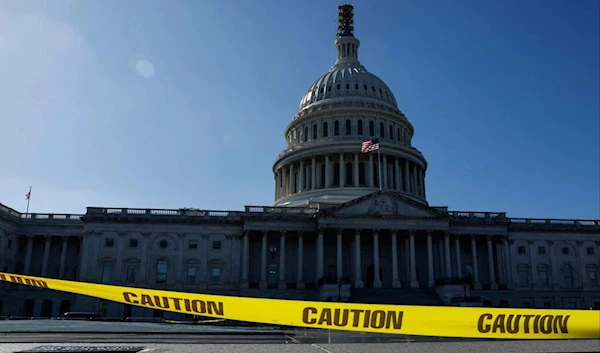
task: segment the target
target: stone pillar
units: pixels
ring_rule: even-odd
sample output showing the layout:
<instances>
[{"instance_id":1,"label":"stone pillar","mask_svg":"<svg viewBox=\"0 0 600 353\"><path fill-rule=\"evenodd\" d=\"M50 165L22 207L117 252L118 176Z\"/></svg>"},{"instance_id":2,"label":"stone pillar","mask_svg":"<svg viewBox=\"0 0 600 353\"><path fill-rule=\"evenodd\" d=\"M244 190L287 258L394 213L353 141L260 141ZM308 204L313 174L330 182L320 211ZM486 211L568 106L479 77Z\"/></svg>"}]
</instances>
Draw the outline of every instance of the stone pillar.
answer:
<instances>
[{"instance_id":1,"label":"stone pillar","mask_svg":"<svg viewBox=\"0 0 600 353\"><path fill-rule=\"evenodd\" d=\"M492 237L487 235L488 260L489 258L490 279L490 286L491 290L497 290L498 286L495 279L494 261L493 250L492 241Z\"/></svg>"},{"instance_id":2,"label":"stone pillar","mask_svg":"<svg viewBox=\"0 0 600 353\"><path fill-rule=\"evenodd\" d=\"M288 180L287 175L287 171L286 167L282 167L282 188L281 197L284 197L288 195L289 194L287 186L287 182Z\"/></svg>"},{"instance_id":3,"label":"stone pillar","mask_svg":"<svg viewBox=\"0 0 600 353\"><path fill-rule=\"evenodd\" d=\"M362 280L361 254L360 234L360 230L357 229L355 232L355 280L354 287L357 288L362 288L364 287L364 283Z\"/></svg>"},{"instance_id":4,"label":"stone pillar","mask_svg":"<svg viewBox=\"0 0 600 353\"><path fill-rule=\"evenodd\" d=\"M415 232L414 230L410 230L409 236L410 242L409 240L410 246L410 260L411 274L411 278L410 287L413 288L419 288L419 283L417 280L416 263L415 244L415 240L414 238Z\"/></svg>"},{"instance_id":5,"label":"stone pillar","mask_svg":"<svg viewBox=\"0 0 600 353\"><path fill-rule=\"evenodd\" d=\"M458 278L462 278L462 270L461 259L460 242L459 237L460 236L456 235L455 242L456 266L456 270L457 276Z\"/></svg>"},{"instance_id":6,"label":"stone pillar","mask_svg":"<svg viewBox=\"0 0 600 353\"><path fill-rule=\"evenodd\" d=\"M355 187L359 187L359 157L358 153L355 153L354 156L354 163L353 167L354 171L354 185Z\"/></svg>"},{"instance_id":7,"label":"stone pillar","mask_svg":"<svg viewBox=\"0 0 600 353\"><path fill-rule=\"evenodd\" d=\"M331 181L331 171L329 157L327 154L325 157L325 188L330 188L331 186L330 179Z\"/></svg>"},{"instance_id":8,"label":"stone pillar","mask_svg":"<svg viewBox=\"0 0 600 353\"><path fill-rule=\"evenodd\" d=\"M374 230L373 240L374 262L374 278L373 287L376 288L381 288L382 284L380 276L380 270L379 247L379 232L378 230Z\"/></svg>"},{"instance_id":9,"label":"stone pillar","mask_svg":"<svg viewBox=\"0 0 600 353\"><path fill-rule=\"evenodd\" d=\"M290 164L289 169L290 169L289 176L289 193L290 195L295 193L296 191L295 178L295 174L294 165L292 164Z\"/></svg>"},{"instance_id":10,"label":"stone pillar","mask_svg":"<svg viewBox=\"0 0 600 353\"><path fill-rule=\"evenodd\" d=\"M369 186L370 188L374 188L374 169L373 158L372 153L369 153Z\"/></svg>"},{"instance_id":11,"label":"stone pillar","mask_svg":"<svg viewBox=\"0 0 600 353\"><path fill-rule=\"evenodd\" d=\"M445 246L444 247L445 253L444 258L445 256L446 277L447 278L451 278L452 276L452 269L451 262L450 249L449 234L445 231L444 238L444 242Z\"/></svg>"},{"instance_id":12,"label":"stone pillar","mask_svg":"<svg viewBox=\"0 0 600 353\"><path fill-rule=\"evenodd\" d=\"M34 237L31 235L27 235L27 249L26 253L25 264L24 273L27 275L31 275L31 263L33 247L33 243Z\"/></svg>"},{"instance_id":13,"label":"stone pillar","mask_svg":"<svg viewBox=\"0 0 600 353\"><path fill-rule=\"evenodd\" d=\"M267 287L267 239L268 231L264 231L262 232L261 245L261 275L259 284L259 288L262 289L266 289Z\"/></svg>"},{"instance_id":14,"label":"stone pillar","mask_svg":"<svg viewBox=\"0 0 600 353\"><path fill-rule=\"evenodd\" d=\"M118 284L122 283L122 261L123 247L123 243L126 233L124 232L118 232L116 242L116 253L115 270L114 268L115 274L112 280L114 283ZM178 271L180 267L180 261L175 262L175 277L177 281L180 277L178 275ZM181 261L181 258L177 259ZM178 246L179 249L179 243Z\"/></svg>"},{"instance_id":15,"label":"stone pillar","mask_svg":"<svg viewBox=\"0 0 600 353\"><path fill-rule=\"evenodd\" d=\"M42 272L41 270L42 277L47 276L47 272L48 266L49 256L51 241L51 236L45 235L47 236L44 236L45 241L43 257Z\"/></svg>"},{"instance_id":16,"label":"stone pillar","mask_svg":"<svg viewBox=\"0 0 600 353\"><path fill-rule=\"evenodd\" d=\"M428 262L428 288L434 288L435 286L434 266L432 236L431 231L427 231L427 240Z\"/></svg>"},{"instance_id":17,"label":"stone pillar","mask_svg":"<svg viewBox=\"0 0 600 353\"><path fill-rule=\"evenodd\" d=\"M339 278L343 276L343 262L342 255L343 257L342 246L343 246L342 235L343 230L338 228L337 235L336 251L337 257L336 274Z\"/></svg>"},{"instance_id":18,"label":"stone pillar","mask_svg":"<svg viewBox=\"0 0 600 353\"><path fill-rule=\"evenodd\" d=\"M285 240L286 236L286 232L282 231L280 234L280 256L279 261L280 259L279 272L279 278L278 289L285 289L287 288L287 284L285 276L285 260L286 256L285 252L286 244Z\"/></svg>"},{"instance_id":19,"label":"stone pillar","mask_svg":"<svg viewBox=\"0 0 600 353\"><path fill-rule=\"evenodd\" d=\"M242 275L241 286L240 284L241 289L249 289L249 275L248 277L249 271L249 231L244 231L243 235L242 244Z\"/></svg>"},{"instance_id":20,"label":"stone pillar","mask_svg":"<svg viewBox=\"0 0 600 353\"><path fill-rule=\"evenodd\" d=\"M471 235L472 260L473 266L473 277L474 289L477 290L481 290L481 285L479 281L478 266L477 250L476 241L476 237Z\"/></svg>"},{"instance_id":21,"label":"stone pillar","mask_svg":"<svg viewBox=\"0 0 600 353\"><path fill-rule=\"evenodd\" d=\"M407 160L405 160L404 174L405 180L405 191L410 193L411 187L410 175L409 172L410 168L409 161Z\"/></svg>"},{"instance_id":22,"label":"stone pillar","mask_svg":"<svg viewBox=\"0 0 600 353\"><path fill-rule=\"evenodd\" d=\"M424 197L424 188L423 175L423 171L420 167L418 170L419 180L419 193L421 197Z\"/></svg>"},{"instance_id":23,"label":"stone pillar","mask_svg":"<svg viewBox=\"0 0 600 353\"><path fill-rule=\"evenodd\" d=\"M149 260L148 251L150 247L150 233L144 232L142 234L141 253L140 272L140 276L141 283L145 285L147 282L147 269L149 264ZM202 273L202 271L199 272Z\"/></svg>"},{"instance_id":24,"label":"stone pillar","mask_svg":"<svg viewBox=\"0 0 600 353\"><path fill-rule=\"evenodd\" d=\"M510 254L509 247L509 243L508 236L506 236L504 240L503 245L505 257L505 262L504 267L505 265L506 275L507 286L510 290L513 286L512 273L512 267ZM549 253L552 254L552 253L549 248Z\"/></svg>"},{"instance_id":25,"label":"stone pillar","mask_svg":"<svg viewBox=\"0 0 600 353\"><path fill-rule=\"evenodd\" d=\"M388 183L387 161L387 156L385 155L383 155L381 160L382 166L382 170L383 170L381 178L383 183L382 184L382 189L389 188Z\"/></svg>"},{"instance_id":26,"label":"stone pillar","mask_svg":"<svg viewBox=\"0 0 600 353\"><path fill-rule=\"evenodd\" d=\"M444 278L445 276L445 271L444 266L445 268L444 253L444 249L443 238L440 238L438 242L438 246L439 266L439 278Z\"/></svg>"},{"instance_id":27,"label":"stone pillar","mask_svg":"<svg viewBox=\"0 0 600 353\"><path fill-rule=\"evenodd\" d=\"M316 190L317 186L316 181L317 180L316 173L316 159L317 158L313 157L311 163L311 172L312 176L311 181L311 188L312 190Z\"/></svg>"},{"instance_id":28,"label":"stone pillar","mask_svg":"<svg viewBox=\"0 0 600 353\"><path fill-rule=\"evenodd\" d=\"M343 188L345 185L346 177L345 173L346 171L344 157L344 153L340 153L339 171L340 181L339 186L340 184L340 188Z\"/></svg>"},{"instance_id":29,"label":"stone pillar","mask_svg":"<svg viewBox=\"0 0 600 353\"><path fill-rule=\"evenodd\" d=\"M305 288L305 284L303 276L303 233L299 231L298 236L298 260L297 281L297 289L303 289Z\"/></svg>"},{"instance_id":30,"label":"stone pillar","mask_svg":"<svg viewBox=\"0 0 600 353\"><path fill-rule=\"evenodd\" d=\"M399 281L398 274L398 262L397 239L397 232L396 230L392 230L392 235L391 239L392 245L392 287L395 288L401 288L401 282Z\"/></svg>"},{"instance_id":31,"label":"stone pillar","mask_svg":"<svg viewBox=\"0 0 600 353\"><path fill-rule=\"evenodd\" d=\"M59 275L59 279L65 279L65 275L66 257L68 249L68 239L70 239L66 236L62 236L62 245L60 259Z\"/></svg>"},{"instance_id":32,"label":"stone pillar","mask_svg":"<svg viewBox=\"0 0 600 353\"><path fill-rule=\"evenodd\" d=\"M324 268L323 261L324 263L323 255L324 257L323 244L324 232L321 228L318 232L317 243L317 248L316 277L316 281L320 280L323 276L323 266Z\"/></svg>"},{"instance_id":33,"label":"stone pillar","mask_svg":"<svg viewBox=\"0 0 600 353\"><path fill-rule=\"evenodd\" d=\"M406 282L405 282L407 286L410 286L411 273L410 262L410 252L409 237L405 237L404 240L404 253L405 255L404 260L405 258L404 265L404 269L406 280Z\"/></svg>"},{"instance_id":34,"label":"stone pillar","mask_svg":"<svg viewBox=\"0 0 600 353\"><path fill-rule=\"evenodd\" d=\"M418 164L414 163L412 173L413 171L413 194L418 195L418 186L417 169L417 165Z\"/></svg>"},{"instance_id":35,"label":"stone pillar","mask_svg":"<svg viewBox=\"0 0 600 353\"><path fill-rule=\"evenodd\" d=\"M300 162L300 168L298 172L299 174L299 185L298 192L300 192L304 191L305 175L305 167L304 162L302 159Z\"/></svg>"},{"instance_id":36,"label":"stone pillar","mask_svg":"<svg viewBox=\"0 0 600 353\"><path fill-rule=\"evenodd\" d=\"M394 164L395 170L396 190L398 191L402 191L402 187L401 172L399 162L399 158L395 157L397 158L394 158L395 162L395 166Z\"/></svg>"}]
</instances>

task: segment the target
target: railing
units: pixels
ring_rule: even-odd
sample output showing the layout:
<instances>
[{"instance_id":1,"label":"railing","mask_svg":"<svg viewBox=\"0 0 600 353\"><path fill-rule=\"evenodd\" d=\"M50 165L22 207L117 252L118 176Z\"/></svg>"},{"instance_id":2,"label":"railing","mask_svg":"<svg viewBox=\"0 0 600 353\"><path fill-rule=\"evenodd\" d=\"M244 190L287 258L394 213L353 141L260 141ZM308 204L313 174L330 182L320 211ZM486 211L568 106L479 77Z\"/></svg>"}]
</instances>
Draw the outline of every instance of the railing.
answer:
<instances>
[{"instance_id":1,"label":"railing","mask_svg":"<svg viewBox=\"0 0 600 353\"><path fill-rule=\"evenodd\" d=\"M282 213L289 214L314 214L320 211L316 208L296 207L278 207L256 206L245 206L245 213L274 213L278 214Z\"/></svg>"},{"instance_id":2,"label":"railing","mask_svg":"<svg viewBox=\"0 0 600 353\"><path fill-rule=\"evenodd\" d=\"M67 220L79 221L83 215L79 214L58 214L46 213L42 214L36 213L30 213L26 214L17 211L4 205L0 204L0 212L16 218L31 220L61 220L63 221Z\"/></svg>"},{"instance_id":3,"label":"railing","mask_svg":"<svg viewBox=\"0 0 600 353\"><path fill-rule=\"evenodd\" d=\"M504 212L484 212L452 211L448 211L448 214L455 219L464 220L504 220L510 224L521 225L559 225L591 227L600 226L600 220L588 220L566 219L550 219L528 218L508 218Z\"/></svg>"},{"instance_id":4,"label":"railing","mask_svg":"<svg viewBox=\"0 0 600 353\"><path fill-rule=\"evenodd\" d=\"M92 215L97 215L101 214L137 216L176 216L199 217L222 217L239 216L244 213L240 211L227 211L211 210L189 209L144 209L122 208L107 208L87 207L87 214Z\"/></svg>"},{"instance_id":5,"label":"railing","mask_svg":"<svg viewBox=\"0 0 600 353\"><path fill-rule=\"evenodd\" d=\"M477 212L455 211L448 211L449 215L455 218L462 219L500 219L506 219L506 213L502 212Z\"/></svg>"}]
</instances>

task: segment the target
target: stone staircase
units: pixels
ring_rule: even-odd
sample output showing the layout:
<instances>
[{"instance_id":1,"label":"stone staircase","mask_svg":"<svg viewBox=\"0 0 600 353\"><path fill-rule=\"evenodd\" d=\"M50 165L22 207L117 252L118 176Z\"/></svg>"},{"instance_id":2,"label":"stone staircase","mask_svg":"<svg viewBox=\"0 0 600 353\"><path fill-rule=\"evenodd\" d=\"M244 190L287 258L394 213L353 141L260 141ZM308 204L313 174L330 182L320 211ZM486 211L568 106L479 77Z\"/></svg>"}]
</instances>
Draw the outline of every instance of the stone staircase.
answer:
<instances>
[{"instance_id":1,"label":"stone staircase","mask_svg":"<svg viewBox=\"0 0 600 353\"><path fill-rule=\"evenodd\" d=\"M352 302L372 304L386 304L409 305L440 306L446 305L434 290L424 289L411 289L407 288L397 289L358 289L354 288L351 290Z\"/></svg>"}]
</instances>

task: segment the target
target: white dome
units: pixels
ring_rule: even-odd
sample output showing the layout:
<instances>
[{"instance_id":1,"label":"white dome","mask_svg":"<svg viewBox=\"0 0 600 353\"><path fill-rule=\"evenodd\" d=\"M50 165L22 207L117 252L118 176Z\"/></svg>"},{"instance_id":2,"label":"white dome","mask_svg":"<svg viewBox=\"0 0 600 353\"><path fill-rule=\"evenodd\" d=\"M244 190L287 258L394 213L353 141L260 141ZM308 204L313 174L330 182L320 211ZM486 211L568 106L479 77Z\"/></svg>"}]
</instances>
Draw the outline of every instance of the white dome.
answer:
<instances>
[{"instance_id":1,"label":"white dome","mask_svg":"<svg viewBox=\"0 0 600 353\"><path fill-rule=\"evenodd\" d=\"M386 84L375 75L369 72L361 65L357 61L354 65L336 65L327 73L318 78L310 87L302 98L299 108L300 111L314 104L325 103L335 100L353 97L359 97L369 100L373 100L391 105L397 109L397 104L394 95Z\"/></svg>"}]
</instances>

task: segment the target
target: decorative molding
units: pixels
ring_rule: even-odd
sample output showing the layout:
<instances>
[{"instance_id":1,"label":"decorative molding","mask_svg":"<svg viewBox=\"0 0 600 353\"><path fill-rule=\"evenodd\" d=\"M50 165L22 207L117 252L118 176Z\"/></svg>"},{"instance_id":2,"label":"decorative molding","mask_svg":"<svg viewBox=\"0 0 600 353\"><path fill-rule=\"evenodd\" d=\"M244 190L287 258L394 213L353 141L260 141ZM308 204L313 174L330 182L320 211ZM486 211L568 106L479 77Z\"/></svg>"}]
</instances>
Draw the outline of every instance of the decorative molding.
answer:
<instances>
[{"instance_id":1,"label":"decorative molding","mask_svg":"<svg viewBox=\"0 0 600 353\"><path fill-rule=\"evenodd\" d=\"M125 237L127 233L126 231L119 231L117 232L118 236L123 237Z\"/></svg>"},{"instance_id":2,"label":"decorative molding","mask_svg":"<svg viewBox=\"0 0 600 353\"><path fill-rule=\"evenodd\" d=\"M207 239L211 236L208 234L203 234L200 236L204 239Z\"/></svg>"},{"instance_id":3,"label":"decorative molding","mask_svg":"<svg viewBox=\"0 0 600 353\"><path fill-rule=\"evenodd\" d=\"M177 233L178 238L182 239L186 237L186 233Z\"/></svg>"}]
</instances>

